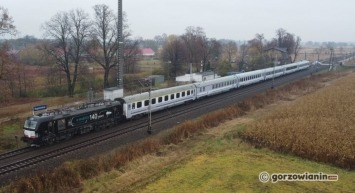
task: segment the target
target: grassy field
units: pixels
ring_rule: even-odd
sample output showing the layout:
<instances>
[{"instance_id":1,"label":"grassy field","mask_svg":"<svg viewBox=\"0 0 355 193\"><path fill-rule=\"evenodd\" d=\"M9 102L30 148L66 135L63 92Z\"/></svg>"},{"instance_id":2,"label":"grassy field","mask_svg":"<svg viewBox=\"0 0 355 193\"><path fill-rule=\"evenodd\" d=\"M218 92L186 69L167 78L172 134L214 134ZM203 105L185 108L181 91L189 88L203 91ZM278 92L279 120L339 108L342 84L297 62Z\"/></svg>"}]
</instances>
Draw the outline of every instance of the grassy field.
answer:
<instances>
[{"instance_id":1,"label":"grassy field","mask_svg":"<svg viewBox=\"0 0 355 193\"><path fill-rule=\"evenodd\" d=\"M147 193L154 192L214 192L218 193L225 192L354 192L355 188L352 185L354 182L355 173L346 171L317 163L303 160L299 158L280 154L272 152L266 149L256 149L242 142L237 138L230 138L227 131L235 131L238 127L235 126L236 122L229 122L228 124L221 126L219 132L213 131L209 132L209 139L202 137L196 143L193 149L196 153L186 161L178 165L175 169L170 172L160 176L157 181L150 183L141 189L137 188L137 192ZM315 172L321 172L339 175L341 180L337 182L291 182L265 183L261 183L258 178L259 173L264 171L271 173L292 172L292 173Z\"/></svg>"}]
</instances>

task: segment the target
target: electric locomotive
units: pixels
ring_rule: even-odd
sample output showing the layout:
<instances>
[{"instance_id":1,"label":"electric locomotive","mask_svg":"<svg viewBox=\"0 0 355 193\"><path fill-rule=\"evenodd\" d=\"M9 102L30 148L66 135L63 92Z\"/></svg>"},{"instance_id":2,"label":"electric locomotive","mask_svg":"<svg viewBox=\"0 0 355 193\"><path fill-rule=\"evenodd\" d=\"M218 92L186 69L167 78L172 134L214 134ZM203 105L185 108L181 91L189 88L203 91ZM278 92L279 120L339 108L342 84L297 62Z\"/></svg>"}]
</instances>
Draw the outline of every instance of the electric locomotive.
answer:
<instances>
[{"instance_id":1,"label":"electric locomotive","mask_svg":"<svg viewBox=\"0 0 355 193\"><path fill-rule=\"evenodd\" d=\"M23 127L24 131L23 141L31 145L46 145L51 144L57 141L69 138L73 136L108 127L115 125L123 118L122 105L119 101L99 101L92 103L88 103L75 107L47 111L27 118Z\"/></svg>"}]
</instances>

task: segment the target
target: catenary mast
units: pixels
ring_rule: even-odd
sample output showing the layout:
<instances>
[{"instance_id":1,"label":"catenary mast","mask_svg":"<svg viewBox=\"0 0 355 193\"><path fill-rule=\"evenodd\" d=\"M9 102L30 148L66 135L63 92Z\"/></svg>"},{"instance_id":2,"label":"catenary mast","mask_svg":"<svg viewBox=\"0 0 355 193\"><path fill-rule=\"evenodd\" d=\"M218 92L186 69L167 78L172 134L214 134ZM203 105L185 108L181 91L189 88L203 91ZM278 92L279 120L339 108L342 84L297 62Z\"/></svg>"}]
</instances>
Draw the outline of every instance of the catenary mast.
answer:
<instances>
[{"instance_id":1,"label":"catenary mast","mask_svg":"<svg viewBox=\"0 0 355 193\"><path fill-rule=\"evenodd\" d=\"M123 17L122 4L122 0L118 0L118 19L117 32L118 36L117 41L118 46L119 46L117 50L117 62L118 60L117 67L117 85L118 89L123 89L123 67L124 63L123 56Z\"/></svg>"}]
</instances>

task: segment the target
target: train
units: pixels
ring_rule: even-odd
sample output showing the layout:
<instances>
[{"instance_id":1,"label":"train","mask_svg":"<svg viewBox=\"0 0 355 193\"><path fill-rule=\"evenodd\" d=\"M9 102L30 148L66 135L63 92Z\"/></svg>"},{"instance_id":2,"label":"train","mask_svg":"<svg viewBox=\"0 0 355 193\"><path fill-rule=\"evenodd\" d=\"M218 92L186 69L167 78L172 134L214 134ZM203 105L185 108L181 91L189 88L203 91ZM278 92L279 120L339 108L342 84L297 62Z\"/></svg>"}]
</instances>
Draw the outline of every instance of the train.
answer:
<instances>
[{"instance_id":1,"label":"train","mask_svg":"<svg viewBox=\"0 0 355 193\"><path fill-rule=\"evenodd\" d=\"M226 92L235 89L299 71L310 68L311 62L304 60L299 62L252 71L231 75L209 80L178 86L155 90L114 99L115 100L103 100L90 103L86 103L76 107L70 107L59 109L49 110L43 113L35 114L27 118L23 127L23 135L21 139L30 145L40 146L53 144L58 141L70 138L74 136L114 126L125 120L135 119L143 116L149 113L158 111L214 95Z\"/></svg>"}]
</instances>

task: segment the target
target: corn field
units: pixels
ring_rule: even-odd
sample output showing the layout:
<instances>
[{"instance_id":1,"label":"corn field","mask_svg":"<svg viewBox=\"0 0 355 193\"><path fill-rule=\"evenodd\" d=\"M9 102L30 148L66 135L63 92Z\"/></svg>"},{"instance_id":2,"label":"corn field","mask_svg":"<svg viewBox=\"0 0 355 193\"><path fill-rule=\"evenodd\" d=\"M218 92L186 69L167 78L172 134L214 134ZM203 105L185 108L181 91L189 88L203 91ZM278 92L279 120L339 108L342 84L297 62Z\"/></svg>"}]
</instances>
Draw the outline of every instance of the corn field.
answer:
<instances>
[{"instance_id":1,"label":"corn field","mask_svg":"<svg viewBox=\"0 0 355 193\"><path fill-rule=\"evenodd\" d=\"M316 161L329 163L347 169L355 169L355 102L354 98L355 94L355 77L353 74L337 81L333 84L309 95L307 95L295 101L289 105L279 107L277 110L258 121L247 129L243 135L243 139L247 140L257 146L265 146L277 151L289 153Z\"/></svg>"}]
</instances>

